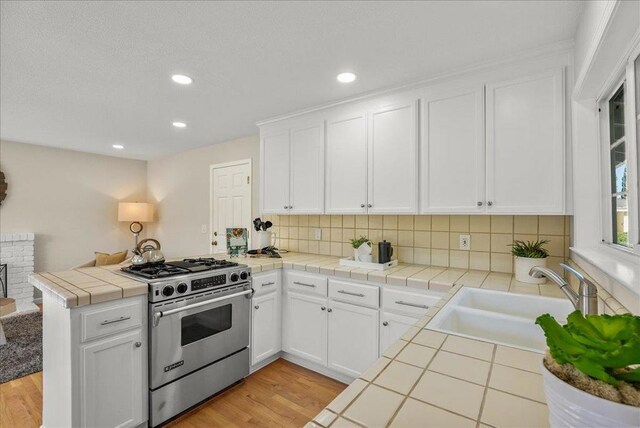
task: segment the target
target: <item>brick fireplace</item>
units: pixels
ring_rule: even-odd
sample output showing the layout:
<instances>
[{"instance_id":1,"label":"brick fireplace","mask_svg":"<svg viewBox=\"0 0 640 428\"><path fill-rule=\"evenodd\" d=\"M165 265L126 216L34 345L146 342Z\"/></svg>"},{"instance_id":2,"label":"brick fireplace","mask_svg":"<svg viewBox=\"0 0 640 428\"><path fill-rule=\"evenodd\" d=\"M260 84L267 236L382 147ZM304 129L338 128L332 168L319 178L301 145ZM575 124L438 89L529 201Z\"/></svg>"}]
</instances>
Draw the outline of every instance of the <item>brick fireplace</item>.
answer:
<instances>
[{"instance_id":1,"label":"brick fireplace","mask_svg":"<svg viewBox=\"0 0 640 428\"><path fill-rule=\"evenodd\" d=\"M4 285L7 289L7 297L15 299L16 308L18 312L26 312L38 309L33 302L34 300L34 290L28 281L28 277L34 270L34 233L0 233L0 264L7 264L7 284Z\"/></svg>"}]
</instances>

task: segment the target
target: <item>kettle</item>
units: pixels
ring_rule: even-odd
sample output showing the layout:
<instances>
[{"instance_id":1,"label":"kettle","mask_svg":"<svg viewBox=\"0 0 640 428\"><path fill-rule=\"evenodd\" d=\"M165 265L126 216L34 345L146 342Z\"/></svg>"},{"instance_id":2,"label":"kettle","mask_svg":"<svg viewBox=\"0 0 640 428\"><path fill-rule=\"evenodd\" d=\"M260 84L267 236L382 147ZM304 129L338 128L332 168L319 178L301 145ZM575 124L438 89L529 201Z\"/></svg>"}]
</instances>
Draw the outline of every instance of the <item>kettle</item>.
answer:
<instances>
[{"instance_id":1,"label":"kettle","mask_svg":"<svg viewBox=\"0 0 640 428\"><path fill-rule=\"evenodd\" d=\"M393 249L390 242L384 240L378 243L378 263L385 263L390 262L393 254Z\"/></svg>"},{"instance_id":2,"label":"kettle","mask_svg":"<svg viewBox=\"0 0 640 428\"><path fill-rule=\"evenodd\" d=\"M151 263L149 264L163 263L165 260L163 253L160 251L161 247L159 241L150 238L140 241L134 252L135 256L132 260L133 264L140 264L141 259L142 257L143 263Z\"/></svg>"}]
</instances>

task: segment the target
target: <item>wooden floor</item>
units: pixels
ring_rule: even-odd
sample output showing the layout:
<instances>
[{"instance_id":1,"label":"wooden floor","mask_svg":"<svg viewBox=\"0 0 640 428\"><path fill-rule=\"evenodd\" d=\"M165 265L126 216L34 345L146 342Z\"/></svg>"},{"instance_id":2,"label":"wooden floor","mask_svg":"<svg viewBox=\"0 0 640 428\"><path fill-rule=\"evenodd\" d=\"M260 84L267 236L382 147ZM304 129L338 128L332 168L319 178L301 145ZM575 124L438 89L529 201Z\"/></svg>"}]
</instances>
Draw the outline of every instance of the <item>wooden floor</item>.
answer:
<instances>
[{"instance_id":1,"label":"wooden floor","mask_svg":"<svg viewBox=\"0 0 640 428\"><path fill-rule=\"evenodd\" d=\"M318 413L344 389L346 385L281 359L280 359L251 375L242 382L194 409L167 425L171 427L302 427ZM0 385L0 427L15 428L39 427L41 423L42 395L42 371L28 376Z\"/></svg>"}]
</instances>

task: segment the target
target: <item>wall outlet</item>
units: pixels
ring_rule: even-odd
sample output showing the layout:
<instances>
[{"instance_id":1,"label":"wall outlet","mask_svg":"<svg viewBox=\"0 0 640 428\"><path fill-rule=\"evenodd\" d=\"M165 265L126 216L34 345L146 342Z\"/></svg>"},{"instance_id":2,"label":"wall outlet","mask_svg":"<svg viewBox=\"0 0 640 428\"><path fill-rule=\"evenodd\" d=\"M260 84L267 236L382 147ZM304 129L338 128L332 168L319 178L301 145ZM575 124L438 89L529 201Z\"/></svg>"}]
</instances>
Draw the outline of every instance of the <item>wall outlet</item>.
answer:
<instances>
[{"instance_id":1,"label":"wall outlet","mask_svg":"<svg viewBox=\"0 0 640 428\"><path fill-rule=\"evenodd\" d=\"M208 229L206 224L202 224L201 227L201 232L202 234L206 234L207 233L207 229Z\"/></svg>"},{"instance_id":2,"label":"wall outlet","mask_svg":"<svg viewBox=\"0 0 640 428\"><path fill-rule=\"evenodd\" d=\"M459 249L462 250L470 250L471 248L471 240L470 235L460 235L459 238Z\"/></svg>"},{"instance_id":3,"label":"wall outlet","mask_svg":"<svg viewBox=\"0 0 640 428\"><path fill-rule=\"evenodd\" d=\"M321 235L322 233L320 228L316 228L315 230L315 234L314 236L315 240L321 240Z\"/></svg>"}]
</instances>

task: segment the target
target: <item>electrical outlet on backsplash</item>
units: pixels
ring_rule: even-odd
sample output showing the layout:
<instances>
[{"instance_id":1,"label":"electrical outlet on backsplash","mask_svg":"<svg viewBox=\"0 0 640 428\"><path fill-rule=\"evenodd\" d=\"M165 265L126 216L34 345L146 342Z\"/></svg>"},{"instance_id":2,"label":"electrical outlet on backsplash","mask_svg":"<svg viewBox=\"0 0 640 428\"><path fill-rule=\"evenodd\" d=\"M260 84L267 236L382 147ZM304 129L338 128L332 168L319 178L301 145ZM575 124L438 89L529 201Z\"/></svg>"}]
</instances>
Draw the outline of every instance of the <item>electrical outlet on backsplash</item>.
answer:
<instances>
[{"instance_id":1,"label":"electrical outlet on backsplash","mask_svg":"<svg viewBox=\"0 0 640 428\"><path fill-rule=\"evenodd\" d=\"M275 215L267 217L273 222L279 248L299 252L347 257L354 253L349 241L354 237L367 236L373 243L374 257L377 257L377 242L384 240L391 242L394 248L394 255L400 262L468 269L486 270L513 273L513 261L510 244L516 239L534 241L542 238L550 242L544 246L549 250L548 266L559 270L558 264L569 259L571 216L454 215ZM470 235L470 250L460 250L460 235ZM316 241L316 228L321 230L321 239Z\"/></svg>"}]
</instances>

